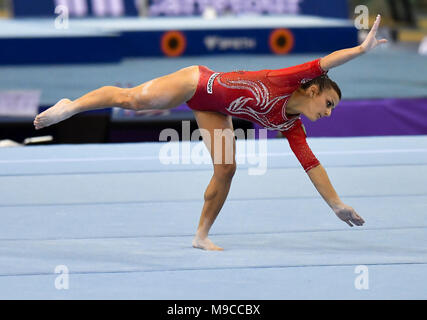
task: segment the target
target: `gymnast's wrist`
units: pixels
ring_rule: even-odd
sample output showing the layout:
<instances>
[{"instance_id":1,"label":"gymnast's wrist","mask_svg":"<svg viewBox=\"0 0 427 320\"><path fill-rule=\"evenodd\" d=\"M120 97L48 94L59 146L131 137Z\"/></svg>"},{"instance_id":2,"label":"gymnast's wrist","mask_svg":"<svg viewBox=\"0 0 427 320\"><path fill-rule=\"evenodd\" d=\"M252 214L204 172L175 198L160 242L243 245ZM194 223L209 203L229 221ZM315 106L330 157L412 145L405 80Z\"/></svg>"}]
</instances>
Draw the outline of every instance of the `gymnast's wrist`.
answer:
<instances>
[{"instance_id":1,"label":"gymnast's wrist","mask_svg":"<svg viewBox=\"0 0 427 320\"><path fill-rule=\"evenodd\" d=\"M334 209L334 211L343 207L344 205L344 203L338 198L334 198L336 199L333 199L329 201L328 200L328 204L333 211Z\"/></svg>"}]
</instances>

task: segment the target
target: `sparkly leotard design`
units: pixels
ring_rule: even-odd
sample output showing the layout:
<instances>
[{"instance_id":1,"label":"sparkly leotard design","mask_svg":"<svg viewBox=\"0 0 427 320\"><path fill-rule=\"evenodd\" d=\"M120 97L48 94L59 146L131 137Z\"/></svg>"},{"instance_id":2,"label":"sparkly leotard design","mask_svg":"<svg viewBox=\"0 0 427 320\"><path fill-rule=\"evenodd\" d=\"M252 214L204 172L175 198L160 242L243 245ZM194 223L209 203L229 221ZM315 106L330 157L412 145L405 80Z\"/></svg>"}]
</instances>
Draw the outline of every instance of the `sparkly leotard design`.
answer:
<instances>
[{"instance_id":1,"label":"sparkly leotard design","mask_svg":"<svg viewBox=\"0 0 427 320\"><path fill-rule=\"evenodd\" d=\"M281 131L286 136L293 151L306 171L320 164L307 144L300 116L287 117L286 106L291 95L301 84L325 73L320 66L320 59L312 61L292 67L276 70L244 71L226 72L228 73L215 72L203 66L199 66L200 76L197 90L194 96L187 103L191 109L205 111L214 111L255 122L268 129Z\"/></svg>"}]
</instances>

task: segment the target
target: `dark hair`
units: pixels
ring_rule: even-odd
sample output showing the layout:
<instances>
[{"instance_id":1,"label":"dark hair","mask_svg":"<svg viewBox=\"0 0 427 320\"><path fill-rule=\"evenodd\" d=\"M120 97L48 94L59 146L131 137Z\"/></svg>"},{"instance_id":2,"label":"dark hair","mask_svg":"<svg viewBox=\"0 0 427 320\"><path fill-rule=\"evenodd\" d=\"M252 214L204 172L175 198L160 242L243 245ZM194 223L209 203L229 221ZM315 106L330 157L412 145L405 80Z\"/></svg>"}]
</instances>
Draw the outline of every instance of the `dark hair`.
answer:
<instances>
[{"instance_id":1,"label":"dark hair","mask_svg":"<svg viewBox=\"0 0 427 320\"><path fill-rule=\"evenodd\" d=\"M311 86L312 85L317 85L319 89L319 93L323 92L324 89L331 89L335 90L340 99L340 101L342 96L341 91L337 83L332 80L326 74L321 76L320 76L302 84L301 88L305 90Z\"/></svg>"}]
</instances>

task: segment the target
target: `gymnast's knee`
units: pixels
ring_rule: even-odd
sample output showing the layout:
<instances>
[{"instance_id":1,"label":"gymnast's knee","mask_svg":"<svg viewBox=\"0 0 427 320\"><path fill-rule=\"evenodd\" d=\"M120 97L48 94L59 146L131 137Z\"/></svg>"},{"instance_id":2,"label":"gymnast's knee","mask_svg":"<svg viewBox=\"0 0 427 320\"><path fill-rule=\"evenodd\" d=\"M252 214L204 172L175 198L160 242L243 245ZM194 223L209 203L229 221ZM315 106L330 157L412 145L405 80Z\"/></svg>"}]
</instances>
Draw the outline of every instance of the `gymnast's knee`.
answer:
<instances>
[{"instance_id":1,"label":"gymnast's knee","mask_svg":"<svg viewBox=\"0 0 427 320\"><path fill-rule=\"evenodd\" d=\"M114 102L117 106L126 109L137 110L138 108L137 109L136 97L132 89L128 88L115 88L114 98Z\"/></svg>"},{"instance_id":2,"label":"gymnast's knee","mask_svg":"<svg viewBox=\"0 0 427 320\"><path fill-rule=\"evenodd\" d=\"M221 164L215 165L214 170L214 177L222 181L231 181L233 178L235 174L237 166L236 168L236 162L234 162L230 164Z\"/></svg>"},{"instance_id":3,"label":"gymnast's knee","mask_svg":"<svg viewBox=\"0 0 427 320\"><path fill-rule=\"evenodd\" d=\"M156 106L153 102L150 93L145 90L137 90L140 88L127 88L121 89L118 93L116 97L117 103L120 107L136 111L147 109L156 108Z\"/></svg>"}]
</instances>

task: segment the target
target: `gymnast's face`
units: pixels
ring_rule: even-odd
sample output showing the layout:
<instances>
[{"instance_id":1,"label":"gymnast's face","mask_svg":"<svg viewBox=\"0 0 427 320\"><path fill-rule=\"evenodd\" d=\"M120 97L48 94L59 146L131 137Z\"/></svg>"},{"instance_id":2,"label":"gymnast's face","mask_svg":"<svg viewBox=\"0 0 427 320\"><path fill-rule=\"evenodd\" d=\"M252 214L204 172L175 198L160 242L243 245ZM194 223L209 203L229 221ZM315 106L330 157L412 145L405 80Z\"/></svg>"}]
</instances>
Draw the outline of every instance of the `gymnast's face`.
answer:
<instances>
[{"instance_id":1,"label":"gymnast's face","mask_svg":"<svg viewBox=\"0 0 427 320\"><path fill-rule=\"evenodd\" d=\"M340 101L339 97L335 90L331 88L324 89L322 92L319 92L318 86L313 85L307 89L306 94L308 95L309 99L308 107L304 115L312 121L316 121L323 117L327 117L331 116L332 112Z\"/></svg>"}]
</instances>

